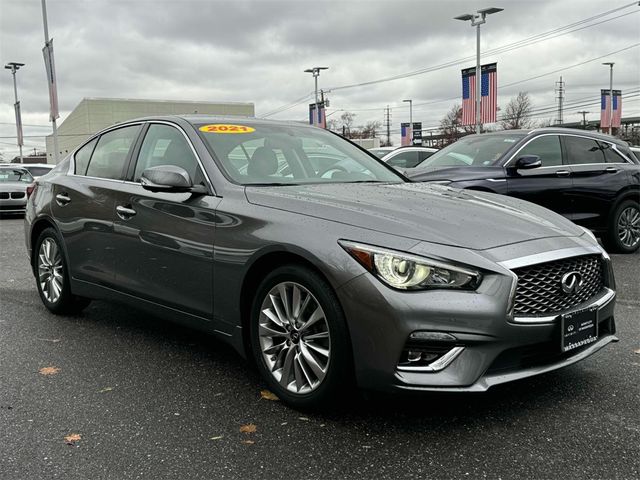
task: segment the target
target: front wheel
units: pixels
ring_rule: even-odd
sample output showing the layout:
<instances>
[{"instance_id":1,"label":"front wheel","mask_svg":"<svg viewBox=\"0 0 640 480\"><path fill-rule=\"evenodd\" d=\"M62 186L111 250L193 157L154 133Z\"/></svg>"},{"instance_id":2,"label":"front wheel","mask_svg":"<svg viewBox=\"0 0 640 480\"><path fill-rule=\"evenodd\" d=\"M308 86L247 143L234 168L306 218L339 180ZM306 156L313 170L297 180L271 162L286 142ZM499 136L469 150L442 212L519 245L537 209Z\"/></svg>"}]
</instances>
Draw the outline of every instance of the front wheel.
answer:
<instances>
[{"instance_id":1,"label":"front wheel","mask_svg":"<svg viewBox=\"0 0 640 480\"><path fill-rule=\"evenodd\" d=\"M348 385L351 369L350 345L344 315L334 292L324 279L310 269L295 265L277 268L262 281L255 296L251 313L251 344L257 366L269 387L284 402L296 408L307 409L319 409L333 403Z\"/></svg>"},{"instance_id":2,"label":"front wheel","mask_svg":"<svg viewBox=\"0 0 640 480\"><path fill-rule=\"evenodd\" d=\"M38 291L44 305L52 312L58 314L69 314L78 313L90 303L89 299L72 295L70 288L69 270L62 249L62 242L57 232L52 228L46 228L39 236L36 242L35 249L34 267Z\"/></svg>"},{"instance_id":3,"label":"front wheel","mask_svg":"<svg viewBox=\"0 0 640 480\"><path fill-rule=\"evenodd\" d=\"M608 251L619 253L634 253L640 246L640 204L633 200L625 200L618 205L610 219L609 227L605 239L605 245Z\"/></svg>"}]
</instances>

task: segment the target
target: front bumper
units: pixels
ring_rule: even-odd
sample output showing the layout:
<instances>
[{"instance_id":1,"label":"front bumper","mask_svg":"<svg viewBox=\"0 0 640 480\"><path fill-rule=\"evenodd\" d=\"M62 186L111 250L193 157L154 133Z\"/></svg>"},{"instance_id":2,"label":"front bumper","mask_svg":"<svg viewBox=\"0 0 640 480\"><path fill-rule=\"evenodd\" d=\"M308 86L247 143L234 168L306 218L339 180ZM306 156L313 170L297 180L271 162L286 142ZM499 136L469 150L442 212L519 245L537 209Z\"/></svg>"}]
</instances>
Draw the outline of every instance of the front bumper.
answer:
<instances>
[{"instance_id":1,"label":"front bumper","mask_svg":"<svg viewBox=\"0 0 640 480\"><path fill-rule=\"evenodd\" d=\"M0 214L9 213L25 213L26 209L27 199L25 194L25 197L18 199L0 199Z\"/></svg>"},{"instance_id":2,"label":"front bumper","mask_svg":"<svg viewBox=\"0 0 640 480\"><path fill-rule=\"evenodd\" d=\"M598 310L598 340L592 343L562 354L560 345L561 337L560 316L549 317L538 323L519 322L507 314L512 293L512 281L511 276L495 272L485 275L484 281L476 292L445 291L401 292L391 290L369 274L360 275L337 291L347 318L352 341L356 378L360 387L377 390L407 390L453 392L476 392L485 391L495 385L532 376L567 366L585 358L612 342L616 341L614 316L615 292L609 288L567 312L593 307ZM436 332L450 335L456 338L455 347L461 347L444 367L436 369L404 369L397 365L410 335L415 332Z\"/></svg>"}]
</instances>

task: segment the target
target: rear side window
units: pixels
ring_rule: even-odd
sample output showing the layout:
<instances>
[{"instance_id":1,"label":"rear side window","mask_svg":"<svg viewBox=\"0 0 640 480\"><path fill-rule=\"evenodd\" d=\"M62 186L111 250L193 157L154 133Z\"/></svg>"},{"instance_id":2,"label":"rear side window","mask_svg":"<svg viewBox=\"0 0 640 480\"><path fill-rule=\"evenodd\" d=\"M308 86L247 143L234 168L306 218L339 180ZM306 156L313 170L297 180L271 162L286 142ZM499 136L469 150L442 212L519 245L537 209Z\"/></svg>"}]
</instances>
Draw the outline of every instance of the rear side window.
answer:
<instances>
[{"instance_id":1,"label":"rear side window","mask_svg":"<svg viewBox=\"0 0 640 480\"><path fill-rule=\"evenodd\" d=\"M405 168L412 168L420 163L419 157L417 151L404 151L406 152L401 152L386 161L387 164L394 167Z\"/></svg>"},{"instance_id":2,"label":"rear side window","mask_svg":"<svg viewBox=\"0 0 640 480\"><path fill-rule=\"evenodd\" d=\"M599 142L600 145L605 157L606 163L626 163L626 160L619 154L615 150L612 145L606 142Z\"/></svg>"},{"instance_id":3,"label":"rear side window","mask_svg":"<svg viewBox=\"0 0 640 480\"><path fill-rule=\"evenodd\" d=\"M565 136L564 141L569 163L574 165L579 164L586 164L605 163L605 159L603 151L598 142L592 139L585 138L581 137Z\"/></svg>"},{"instance_id":4,"label":"rear side window","mask_svg":"<svg viewBox=\"0 0 640 480\"><path fill-rule=\"evenodd\" d=\"M90 159L89 165L86 172L87 176L112 179L119 179L123 178L123 170L129 152L138 134L140 128L139 124L110 131L101 136Z\"/></svg>"},{"instance_id":5,"label":"rear side window","mask_svg":"<svg viewBox=\"0 0 640 480\"><path fill-rule=\"evenodd\" d=\"M85 175L87 170L88 164L98 139L96 138L84 146L76 152L75 157L75 175Z\"/></svg>"},{"instance_id":6,"label":"rear side window","mask_svg":"<svg viewBox=\"0 0 640 480\"><path fill-rule=\"evenodd\" d=\"M518 153L517 157L519 158L526 155L534 155L539 156L543 167L563 165L562 156L562 152L559 137L556 135L546 135L535 139L529 143Z\"/></svg>"},{"instance_id":7,"label":"rear side window","mask_svg":"<svg viewBox=\"0 0 640 480\"><path fill-rule=\"evenodd\" d=\"M168 165L177 166L183 168L189 175L193 182L196 177L198 166L197 160L187 141L182 133L175 128L167 125L157 124L151 124L145 136L138 158L134 175L134 181L138 182L144 170L153 166Z\"/></svg>"}]
</instances>

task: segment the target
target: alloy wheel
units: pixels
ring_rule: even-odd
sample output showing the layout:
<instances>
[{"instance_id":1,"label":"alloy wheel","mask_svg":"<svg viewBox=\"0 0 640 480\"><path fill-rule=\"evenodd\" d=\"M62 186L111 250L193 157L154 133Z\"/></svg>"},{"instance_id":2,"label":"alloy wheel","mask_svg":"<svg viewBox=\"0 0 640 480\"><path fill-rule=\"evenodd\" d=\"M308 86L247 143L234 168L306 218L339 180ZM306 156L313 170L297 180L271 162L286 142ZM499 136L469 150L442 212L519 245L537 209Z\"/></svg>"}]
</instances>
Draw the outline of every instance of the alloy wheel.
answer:
<instances>
[{"instance_id":1,"label":"alloy wheel","mask_svg":"<svg viewBox=\"0 0 640 480\"><path fill-rule=\"evenodd\" d=\"M290 392L298 394L305 394L313 391L320 386L327 373L331 355L331 341L328 323L324 311L315 297L306 287L294 282L282 282L273 287L262 302L259 319L259 342L264 361L274 379L284 388Z\"/></svg>"},{"instance_id":2,"label":"alloy wheel","mask_svg":"<svg viewBox=\"0 0 640 480\"><path fill-rule=\"evenodd\" d=\"M42 242L39 249L37 265L38 273L38 278L42 293L47 301L51 303L57 302L62 292L63 284L63 278L62 257L61 252L56 242L51 238L45 238Z\"/></svg>"},{"instance_id":3,"label":"alloy wheel","mask_svg":"<svg viewBox=\"0 0 640 480\"><path fill-rule=\"evenodd\" d=\"M618 218L618 234L621 244L628 248L634 248L640 241L640 210L634 206L629 206L623 210Z\"/></svg>"}]
</instances>

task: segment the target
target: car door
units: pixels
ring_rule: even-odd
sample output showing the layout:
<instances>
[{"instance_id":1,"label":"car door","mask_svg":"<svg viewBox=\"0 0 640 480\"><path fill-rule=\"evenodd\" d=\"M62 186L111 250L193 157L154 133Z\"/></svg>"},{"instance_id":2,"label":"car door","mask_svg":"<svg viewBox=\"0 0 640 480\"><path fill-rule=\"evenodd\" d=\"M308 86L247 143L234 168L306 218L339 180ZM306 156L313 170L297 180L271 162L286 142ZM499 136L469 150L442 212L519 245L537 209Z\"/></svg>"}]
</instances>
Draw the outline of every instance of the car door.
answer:
<instances>
[{"instance_id":1,"label":"car door","mask_svg":"<svg viewBox=\"0 0 640 480\"><path fill-rule=\"evenodd\" d=\"M562 140L572 172L573 186L571 191L573 211L569 218L573 221L591 229L598 230L606 228L606 222L608 214L616 199L618 192L628 183L626 170L623 164L627 162L615 151L611 143L586 137L574 135L563 135Z\"/></svg>"},{"instance_id":2,"label":"car door","mask_svg":"<svg viewBox=\"0 0 640 480\"><path fill-rule=\"evenodd\" d=\"M565 216L569 216L571 212L570 199L567 194L572 185L571 172L564 160L561 143L558 134L545 134L533 138L515 153L506 165L508 194L532 202L550 209ZM529 169L516 169L514 165L517 159L526 155L535 155L539 157L542 163L540 167Z\"/></svg>"},{"instance_id":3,"label":"car door","mask_svg":"<svg viewBox=\"0 0 640 480\"><path fill-rule=\"evenodd\" d=\"M110 130L93 139L77 150L71 163L72 174L58 176L52 186L54 200L51 213L58 226L66 247L71 273L74 279L110 286L115 281L114 272L113 229L115 196L122 185L127 162L141 128L141 124L134 124Z\"/></svg>"},{"instance_id":4,"label":"car door","mask_svg":"<svg viewBox=\"0 0 640 480\"><path fill-rule=\"evenodd\" d=\"M215 209L220 199L215 197L190 141L180 129L172 124L162 123L150 123L146 128L143 139L133 156L126 183L115 203L115 233L117 249L116 264L116 281L119 290L137 297L210 320L213 310L212 292L213 286L213 249L215 229ZM209 194L152 192L143 188L140 182L141 173L147 168L160 165L175 165L186 170L194 184L201 184L207 187Z\"/></svg>"}]
</instances>

